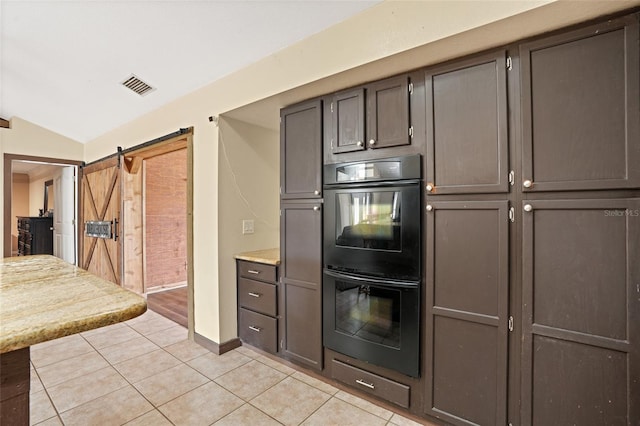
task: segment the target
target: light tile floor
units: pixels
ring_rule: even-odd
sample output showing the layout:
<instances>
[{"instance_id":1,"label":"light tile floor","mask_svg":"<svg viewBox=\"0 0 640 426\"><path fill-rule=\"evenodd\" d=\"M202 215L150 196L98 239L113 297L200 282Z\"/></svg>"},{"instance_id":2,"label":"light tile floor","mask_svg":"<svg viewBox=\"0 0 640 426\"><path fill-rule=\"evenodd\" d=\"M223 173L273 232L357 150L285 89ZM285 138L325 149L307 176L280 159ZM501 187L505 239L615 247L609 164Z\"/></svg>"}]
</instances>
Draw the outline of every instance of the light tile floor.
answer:
<instances>
[{"instance_id":1,"label":"light tile floor","mask_svg":"<svg viewBox=\"0 0 640 426\"><path fill-rule=\"evenodd\" d=\"M36 345L31 348L31 383L30 404L32 425L192 425L418 425L414 421L344 391L245 347L241 347L222 355L217 355L188 340L187 329L149 310L143 315L130 321Z\"/></svg>"}]
</instances>

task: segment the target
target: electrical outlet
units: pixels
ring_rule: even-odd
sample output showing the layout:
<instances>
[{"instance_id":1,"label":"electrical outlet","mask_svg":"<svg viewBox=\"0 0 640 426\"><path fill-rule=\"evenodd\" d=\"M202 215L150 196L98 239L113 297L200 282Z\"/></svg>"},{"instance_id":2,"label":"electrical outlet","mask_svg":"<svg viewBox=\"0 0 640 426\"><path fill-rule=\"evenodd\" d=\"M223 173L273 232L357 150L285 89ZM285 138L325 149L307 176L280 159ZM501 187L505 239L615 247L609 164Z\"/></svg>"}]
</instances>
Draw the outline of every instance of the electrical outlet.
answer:
<instances>
[{"instance_id":1,"label":"electrical outlet","mask_svg":"<svg viewBox=\"0 0 640 426\"><path fill-rule=\"evenodd\" d=\"M253 234L254 232L254 221L252 220L243 220L242 223L242 233L245 234Z\"/></svg>"}]
</instances>

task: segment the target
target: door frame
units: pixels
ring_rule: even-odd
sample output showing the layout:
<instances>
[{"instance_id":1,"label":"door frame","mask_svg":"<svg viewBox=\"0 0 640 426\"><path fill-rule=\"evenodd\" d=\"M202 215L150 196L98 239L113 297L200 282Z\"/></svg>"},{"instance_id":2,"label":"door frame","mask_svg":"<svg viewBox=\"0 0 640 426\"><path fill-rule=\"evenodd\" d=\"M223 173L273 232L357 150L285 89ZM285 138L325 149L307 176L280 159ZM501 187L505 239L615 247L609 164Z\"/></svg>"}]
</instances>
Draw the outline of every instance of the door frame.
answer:
<instances>
[{"instance_id":1,"label":"door frame","mask_svg":"<svg viewBox=\"0 0 640 426\"><path fill-rule=\"evenodd\" d=\"M3 257L11 257L11 226L12 220L11 216L12 206L12 163L14 160L19 161L28 161L58 165L65 166L76 166L78 172L76 186L78 185L82 177L82 171L83 161L24 155L18 154L4 154L3 175L3 196L4 202L3 225ZM79 199L77 204L76 219L76 223L80 224L80 214L82 210L81 200ZM76 234L76 243L78 250L82 250L82 241ZM75 263L78 264L78 258Z\"/></svg>"}]
</instances>

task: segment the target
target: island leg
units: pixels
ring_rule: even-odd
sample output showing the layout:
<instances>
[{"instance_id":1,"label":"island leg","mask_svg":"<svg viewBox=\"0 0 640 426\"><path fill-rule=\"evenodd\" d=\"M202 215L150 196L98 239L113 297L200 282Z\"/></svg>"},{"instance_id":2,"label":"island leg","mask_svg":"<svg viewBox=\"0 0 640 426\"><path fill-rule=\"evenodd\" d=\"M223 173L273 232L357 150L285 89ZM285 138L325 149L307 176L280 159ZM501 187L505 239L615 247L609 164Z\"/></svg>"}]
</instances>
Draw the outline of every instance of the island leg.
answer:
<instances>
[{"instance_id":1,"label":"island leg","mask_svg":"<svg viewBox=\"0 0 640 426\"><path fill-rule=\"evenodd\" d=\"M0 424L10 426L17 425L29 425L29 401L30 379L30 347L21 349L1 354L0 355Z\"/></svg>"}]
</instances>

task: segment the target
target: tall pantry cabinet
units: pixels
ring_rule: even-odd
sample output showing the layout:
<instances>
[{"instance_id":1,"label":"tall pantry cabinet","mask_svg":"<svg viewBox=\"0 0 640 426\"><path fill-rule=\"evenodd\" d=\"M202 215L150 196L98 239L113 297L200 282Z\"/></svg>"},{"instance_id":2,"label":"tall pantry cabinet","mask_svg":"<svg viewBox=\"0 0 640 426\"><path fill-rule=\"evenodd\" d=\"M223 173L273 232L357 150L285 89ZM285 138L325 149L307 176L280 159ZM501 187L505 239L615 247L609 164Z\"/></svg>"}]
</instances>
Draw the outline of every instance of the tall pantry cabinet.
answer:
<instances>
[{"instance_id":1,"label":"tall pantry cabinet","mask_svg":"<svg viewBox=\"0 0 640 426\"><path fill-rule=\"evenodd\" d=\"M280 327L280 350L283 357L322 371L322 320L321 316L322 246L322 101L312 100L282 109L280 118L281 158L281 229L280 303L282 319Z\"/></svg>"}]
</instances>

